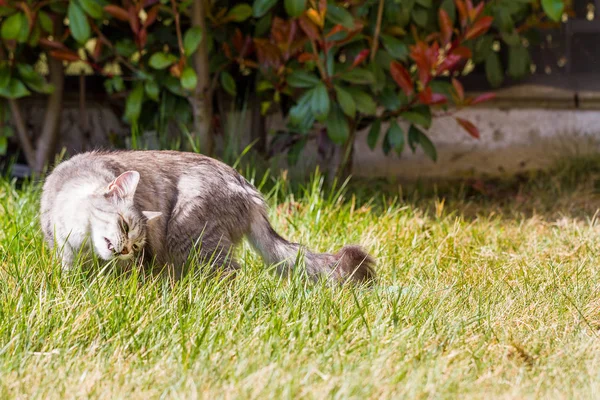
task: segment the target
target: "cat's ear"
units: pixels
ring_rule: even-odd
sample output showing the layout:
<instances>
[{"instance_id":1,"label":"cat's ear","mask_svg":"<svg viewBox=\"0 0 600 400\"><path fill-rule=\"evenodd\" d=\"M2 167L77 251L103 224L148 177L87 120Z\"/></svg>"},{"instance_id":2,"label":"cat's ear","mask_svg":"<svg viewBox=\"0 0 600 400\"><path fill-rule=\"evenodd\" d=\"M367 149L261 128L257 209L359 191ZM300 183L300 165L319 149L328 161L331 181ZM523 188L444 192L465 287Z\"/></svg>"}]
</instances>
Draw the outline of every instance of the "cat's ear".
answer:
<instances>
[{"instance_id":1,"label":"cat's ear","mask_svg":"<svg viewBox=\"0 0 600 400\"><path fill-rule=\"evenodd\" d=\"M147 211L142 211L142 214L146 217L148 221L150 221L161 216L162 214L162 212Z\"/></svg>"},{"instance_id":2,"label":"cat's ear","mask_svg":"<svg viewBox=\"0 0 600 400\"><path fill-rule=\"evenodd\" d=\"M113 197L119 199L126 199L133 198L140 178L140 174L136 171L127 171L122 174L113 181L108 185L107 190L105 194L108 197Z\"/></svg>"}]
</instances>

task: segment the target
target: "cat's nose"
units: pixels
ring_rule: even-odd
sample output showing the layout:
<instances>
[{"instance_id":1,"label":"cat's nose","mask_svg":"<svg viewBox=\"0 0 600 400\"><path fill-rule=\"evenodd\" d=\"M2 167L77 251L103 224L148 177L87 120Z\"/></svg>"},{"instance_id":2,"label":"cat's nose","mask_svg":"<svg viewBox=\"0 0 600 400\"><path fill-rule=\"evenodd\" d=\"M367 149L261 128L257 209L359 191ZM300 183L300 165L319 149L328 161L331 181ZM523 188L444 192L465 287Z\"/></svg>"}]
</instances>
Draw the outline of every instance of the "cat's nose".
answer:
<instances>
[{"instance_id":1,"label":"cat's nose","mask_svg":"<svg viewBox=\"0 0 600 400\"><path fill-rule=\"evenodd\" d=\"M122 255L127 255L129 252L128 248L126 247L124 247L121 252Z\"/></svg>"}]
</instances>

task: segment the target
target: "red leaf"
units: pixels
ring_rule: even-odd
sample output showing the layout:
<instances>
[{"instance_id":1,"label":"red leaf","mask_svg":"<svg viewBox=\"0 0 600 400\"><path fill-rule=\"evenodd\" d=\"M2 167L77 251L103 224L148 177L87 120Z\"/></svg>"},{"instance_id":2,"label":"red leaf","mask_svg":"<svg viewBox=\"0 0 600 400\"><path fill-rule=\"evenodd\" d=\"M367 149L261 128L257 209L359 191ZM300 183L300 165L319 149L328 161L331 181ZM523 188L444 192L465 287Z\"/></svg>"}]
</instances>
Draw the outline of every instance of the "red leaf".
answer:
<instances>
[{"instance_id":1,"label":"red leaf","mask_svg":"<svg viewBox=\"0 0 600 400\"><path fill-rule=\"evenodd\" d=\"M228 43L223 43L222 46L223 52L225 56L227 59L231 59L232 57L232 55L230 47Z\"/></svg>"},{"instance_id":2,"label":"red leaf","mask_svg":"<svg viewBox=\"0 0 600 400\"><path fill-rule=\"evenodd\" d=\"M440 8L438 16L442 39L442 45L445 46L450 42L453 32L452 23L448 14L444 9Z\"/></svg>"},{"instance_id":3,"label":"red leaf","mask_svg":"<svg viewBox=\"0 0 600 400\"><path fill-rule=\"evenodd\" d=\"M104 7L104 11L105 11L109 14L117 19L118 19L125 22L129 21L129 16L128 12L124 9L118 6L112 5L108 5Z\"/></svg>"},{"instance_id":4,"label":"red leaf","mask_svg":"<svg viewBox=\"0 0 600 400\"><path fill-rule=\"evenodd\" d=\"M430 105L432 101L432 91L430 87L427 87L427 88L418 94L419 102L422 104L426 105Z\"/></svg>"},{"instance_id":5,"label":"red leaf","mask_svg":"<svg viewBox=\"0 0 600 400\"><path fill-rule=\"evenodd\" d=\"M466 8L467 12L470 14L474 7L473 6L472 0L465 0Z\"/></svg>"},{"instance_id":6,"label":"red leaf","mask_svg":"<svg viewBox=\"0 0 600 400\"><path fill-rule=\"evenodd\" d=\"M368 49L364 49L358 53L354 60L351 68L353 68L361 64L368 56L370 52L370 50Z\"/></svg>"},{"instance_id":7,"label":"red leaf","mask_svg":"<svg viewBox=\"0 0 600 400\"><path fill-rule=\"evenodd\" d=\"M326 35L327 39L328 38L341 31L345 30L345 28L341 25L337 24L339 25L335 25Z\"/></svg>"},{"instance_id":8,"label":"red leaf","mask_svg":"<svg viewBox=\"0 0 600 400\"><path fill-rule=\"evenodd\" d=\"M469 121L458 117L454 118L460 126L464 129L473 137L478 139L480 138L480 134L478 129Z\"/></svg>"},{"instance_id":9,"label":"red leaf","mask_svg":"<svg viewBox=\"0 0 600 400\"><path fill-rule=\"evenodd\" d=\"M134 6L130 6L128 9L128 19L132 30L136 35L139 34L140 28L140 22Z\"/></svg>"},{"instance_id":10,"label":"red leaf","mask_svg":"<svg viewBox=\"0 0 600 400\"><path fill-rule=\"evenodd\" d=\"M98 61L101 55L102 50L103 46L103 42L100 40L96 40L95 46L93 51L92 56L96 62L97 61Z\"/></svg>"},{"instance_id":11,"label":"red leaf","mask_svg":"<svg viewBox=\"0 0 600 400\"><path fill-rule=\"evenodd\" d=\"M305 53L301 53L298 57L298 61L302 63L309 61L313 61L317 60L317 58L313 53L303 52Z\"/></svg>"},{"instance_id":12,"label":"red leaf","mask_svg":"<svg viewBox=\"0 0 600 400\"><path fill-rule=\"evenodd\" d=\"M317 26L305 15L302 15L299 19L299 23L301 28L308 37L313 41L318 39L319 37L319 30Z\"/></svg>"},{"instance_id":13,"label":"red leaf","mask_svg":"<svg viewBox=\"0 0 600 400\"><path fill-rule=\"evenodd\" d=\"M432 69L437 62L439 51L439 47L436 42L432 47L428 47L426 43L422 41L418 41L415 46L411 46L411 51L410 56L415 61L419 75L420 80L425 87L428 84L431 78L431 73Z\"/></svg>"},{"instance_id":14,"label":"red leaf","mask_svg":"<svg viewBox=\"0 0 600 400\"><path fill-rule=\"evenodd\" d=\"M396 61L393 61L390 66L390 72L393 79L397 83L407 96L411 96L413 94L414 90L412 79L409 73L402 64Z\"/></svg>"},{"instance_id":15,"label":"red leaf","mask_svg":"<svg viewBox=\"0 0 600 400\"><path fill-rule=\"evenodd\" d=\"M136 41L137 44L140 49L145 47L147 42L148 34L146 29L145 27L141 29L137 36Z\"/></svg>"},{"instance_id":16,"label":"red leaf","mask_svg":"<svg viewBox=\"0 0 600 400\"><path fill-rule=\"evenodd\" d=\"M432 100L431 104L434 105L436 105L443 104L447 102L447 98L443 95L438 93L432 93L431 100Z\"/></svg>"},{"instance_id":17,"label":"red leaf","mask_svg":"<svg viewBox=\"0 0 600 400\"><path fill-rule=\"evenodd\" d=\"M441 94L437 93L433 93L431 87L427 87L425 90L419 93L419 100L421 104L428 105L436 105L443 104L447 102L447 98Z\"/></svg>"},{"instance_id":18,"label":"red leaf","mask_svg":"<svg viewBox=\"0 0 600 400\"><path fill-rule=\"evenodd\" d=\"M464 90L463 86L457 79L453 78L452 79L452 85L456 92L458 97L462 103L463 99L464 101Z\"/></svg>"},{"instance_id":19,"label":"red leaf","mask_svg":"<svg viewBox=\"0 0 600 400\"><path fill-rule=\"evenodd\" d=\"M144 22L144 27L148 27L150 26L156 21L160 7L160 5L156 5L150 9L147 14L146 20Z\"/></svg>"},{"instance_id":20,"label":"red leaf","mask_svg":"<svg viewBox=\"0 0 600 400\"><path fill-rule=\"evenodd\" d=\"M468 59L472 58L472 53L470 49L464 46L460 46L455 48L451 51L452 54L460 56L460 57L468 60Z\"/></svg>"},{"instance_id":21,"label":"red leaf","mask_svg":"<svg viewBox=\"0 0 600 400\"><path fill-rule=\"evenodd\" d=\"M454 0L457 9L459 14L460 23L463 28L466 26L468 19L468 13L467 9L463 0Z\"/></svg>"},{"instance_id":22,"label":"red leaf","mask_svg":"<svg viewBox=\"0 0 600 400\"><path fill-rule=\"evenodd\" d=\"M56 59L63 61L68 61L73 62L80 61L80 58L77 53L73 52L69 50L53 50L49 52L50 56Z\"/></svg>"},{"instance_id":23,"label":"red leaf","mask_svg":"<svg viewBox=\"0 0 600 400\"><path fill-rule=\"evenodd\" d=\"M458 64L462 59L460 56L453 54L448 54L441 63L440 63L436 69L436 74L440 74L446 71L452 71Z\"/></svg>"},{"instance_id":24,"label":"red leaf","mask_svg":"<svg viewBox=\"0 0 600 400\"><path fill-rule=\"evenodd\" d=\"M496 96L496 94L494 93L485 93L476 97L471 103L471 105L473 105L487 101L494 99Z\"/></svg>"},{"instance_id":25,"label":"red leaf","mask_svg":"<svg viewBox=\"0 0 600 400\"><path fill-rule=\"evenodd\" d=\"M40 38L39 41L40 44L45 47L60 50L67 50L67 48L63 43L56 41L50 40L46 38Z\"/></svg>"},{"instance_id":26,"label":"red leaf","mask_svg":"<svg viewBox=\"0 0 600 400\"><path fill-rule=\"evenodd\" d=\"M232 41L233 46L238 54L240 54L243 48L245 41L242 33L240 29L238 28L237 27L233 36Z\"/></svg>"},{"instance_id":27,"label":"red leaf","mask_svg":"<svg viewBox=\"0 0 600 400\"><path fill-rule=\"evenodd\" d=\"M486 33L490 27L493 21L493 17L489 16L484 16L472 25L467 31L465 35L465 39L467 40L475 38L481 35Z\"/></svg>"},{"instance_id":28,"label":"red leaf","mask_svg":"<svg viewBox=\"0 0 600 400\"><path fill-rule=\"evenodd\" d=\"M482 12L484 8L484 2L482 1L474 8L470 10L469 11L469 17L471 21L475 21L479 17Z\"/></svg>"}]
</instances>

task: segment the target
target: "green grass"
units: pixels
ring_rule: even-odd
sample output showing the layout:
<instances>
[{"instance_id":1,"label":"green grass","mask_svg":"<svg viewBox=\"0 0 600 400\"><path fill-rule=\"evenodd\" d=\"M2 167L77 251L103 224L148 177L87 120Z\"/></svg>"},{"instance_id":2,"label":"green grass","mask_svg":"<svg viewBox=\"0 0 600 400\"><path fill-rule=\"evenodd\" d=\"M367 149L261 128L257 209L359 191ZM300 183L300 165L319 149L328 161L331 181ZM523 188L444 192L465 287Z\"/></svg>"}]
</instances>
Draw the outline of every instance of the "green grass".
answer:
<instances>
[{"instance_id":1,"label":"green grass","mask_svg":"<svg viewBox=\"0 0 600 400\"><path fill-rule=\"evenodd\" d=\"M600 162L585 160L560 166L551 174L541 174L518 181L487 183L485 196L465 185L408 187L389 184L354 182L344 191L322 190L318 178L305 188L291 189L286 179L266 179L262 189L269 195L274 226L286 237L309 244L314 250L332 251L346 243L362 243L378 260L379 281L373 288L333 288L309 283L297 276L279 280L245 245L239 253L245 267L234 281L222 281L198 272L177 283L161 279L76 270L64 275L43 245L37 219L39 187L28 183L20 190L6 180L0 181L0 398L329 398L589 398L600 389L600 228L596 214L599 205Z\"/></svg>"}]
</instances>

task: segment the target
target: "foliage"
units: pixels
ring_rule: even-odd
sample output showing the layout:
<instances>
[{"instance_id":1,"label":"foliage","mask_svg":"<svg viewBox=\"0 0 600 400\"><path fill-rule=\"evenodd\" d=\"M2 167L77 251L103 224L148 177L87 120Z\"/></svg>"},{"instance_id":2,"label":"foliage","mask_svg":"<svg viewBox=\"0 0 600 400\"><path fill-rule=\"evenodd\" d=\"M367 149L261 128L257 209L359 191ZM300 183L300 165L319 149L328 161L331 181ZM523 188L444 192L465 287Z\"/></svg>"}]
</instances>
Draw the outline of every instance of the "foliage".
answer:
<instances>
[{"instance_id":1,"label":"foliage","mask_svg":"<svg viewBox=\"0 0 600 400\"><path fill-rule=\"evenodd\" d=\"M293 143L303 143L315 132L321 132L336 144L345 144L352 140L356 129L370 126L369 145L372 149L378 141L384 123L403 119L409 127L392 122L383 134L383 151L402 153L406 142L414 152L418 145L432 158L436 158L435 148L425 134L433 118L490 99L490 93L473 99L466 96L459 78L476 64L484 64L489 81L495 87L502 83L505 73L518 78L529 71L529 58L523 35L545 19L543 11L555 21L563 12L563 0L544 0L540 3L527 0L480 2L469 0L354 0L350 1L302 0L254 0L252 4L225 0L204 3L208 33L192 25L190 15L193 0L129 0L117 1L97 0L22 1L0 0L1 34L0 97L15 99L38 93L49 93L54 89L32 66L37 62L41 49L50 57L70 63L84 63L106 77L105 86L108 94L126 97L123 119L140 130L165 126L172 119L187 125L192 117L190 99L198 81L190 59L202 41L207 41L212 82L208 92L220 87L231 96L240 95L239 87L249 88L260 95L263 114L279 111L285 115ZM504 66L494 45L499 39L508 49L508 65ZM457 122L473 137L479 137L478 129L470 122L457 118Z\"/></svg>"}]
</instances>

